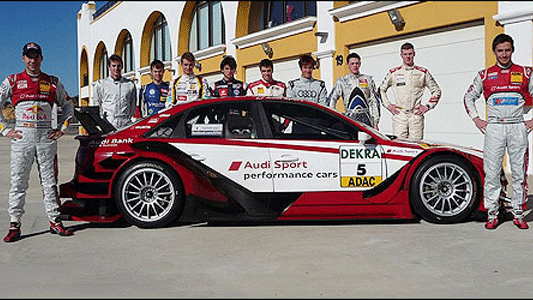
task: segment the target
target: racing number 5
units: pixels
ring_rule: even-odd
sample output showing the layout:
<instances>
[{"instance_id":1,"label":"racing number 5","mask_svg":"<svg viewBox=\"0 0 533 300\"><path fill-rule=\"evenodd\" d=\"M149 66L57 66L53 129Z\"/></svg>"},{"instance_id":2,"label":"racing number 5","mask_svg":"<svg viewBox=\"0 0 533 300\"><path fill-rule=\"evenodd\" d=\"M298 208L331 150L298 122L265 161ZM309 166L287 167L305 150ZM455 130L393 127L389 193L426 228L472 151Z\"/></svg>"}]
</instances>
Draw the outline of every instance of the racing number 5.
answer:
<instances>
[{"instance_id":1,"label":"racing number 5","mask_svg":"<svg viewBox=\"0 0 533 300\"><path fill-rule=\"evenodd\" d=\"M358 163L357 168L356 174L359 175L365 175L367 173L366 166L365 164L359 164Z\"/></svg>"}]
</instances>

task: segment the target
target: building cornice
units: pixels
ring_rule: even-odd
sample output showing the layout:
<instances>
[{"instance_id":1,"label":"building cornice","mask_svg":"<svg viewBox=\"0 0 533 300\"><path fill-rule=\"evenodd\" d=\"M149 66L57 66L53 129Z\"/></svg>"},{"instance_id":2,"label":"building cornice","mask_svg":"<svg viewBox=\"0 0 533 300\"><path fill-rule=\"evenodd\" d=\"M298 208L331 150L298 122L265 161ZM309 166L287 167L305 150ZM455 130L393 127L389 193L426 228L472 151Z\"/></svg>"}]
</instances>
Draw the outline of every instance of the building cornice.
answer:
<instances>
[{"instance_id":1,"label":"building cornice","mask_svg":"<svg viewBox=\"0 0 533 300\"><path fill-rule=\"evenodd\" d=\"M312 30L317 20L317 17L307 17L298 20L280 25L254 33L238 38L232 39L231 42L238 48L244 48L249 47L274 40Z\"/></svg>"},{"instance_id":2,"label":"building cornice","mask_svg":"<svg viewBox=\"0 0 533 300\"><path fill-rule=\"evenodd\" d=\"M532 21L533 19L533 10L531 9L520 9L522 10L518 10L499 14L493 16L493 19L502 25L506 25L516 23L528 21Z\"/></svg>"},{"instance_id":3,"label":"building cornice","mask_svg":"<svg viewBox=\"0 0 533 300\"><path fill-rule=\"evenodd\" d=\"M357 2L337 8L328 11L331 16L338 19L340 23L347 21L356 19L397 8L414 4L415 4L421 1L357 1Z\"/></svg>"}]
</instances>

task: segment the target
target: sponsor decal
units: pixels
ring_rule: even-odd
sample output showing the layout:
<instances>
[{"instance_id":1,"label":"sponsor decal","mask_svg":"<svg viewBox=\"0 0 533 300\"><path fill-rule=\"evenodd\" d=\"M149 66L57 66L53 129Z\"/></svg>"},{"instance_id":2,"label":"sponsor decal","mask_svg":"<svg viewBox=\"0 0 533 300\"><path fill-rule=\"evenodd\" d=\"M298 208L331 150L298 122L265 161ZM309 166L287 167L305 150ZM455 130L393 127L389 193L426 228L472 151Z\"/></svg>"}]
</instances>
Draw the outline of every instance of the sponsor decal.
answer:
<instances>
[{"instance_id":1,"label":"sponsor decal","mask_svg":"<svg viewBox=\"0 0 533 300\"><path fill-rule=\"evenodd\" d=\"M151 127L152 126L145 125L143 126L135 126L134 129L150 129Z\"/></svg>"},{"instance_id":2,"label":"sponsor decal","mask_svg":"<svg viewBox=\"0 0 533 300\"><path fill-rule=\"evenodd\" d=\"M46 81L40 81L39 83L40 93L45 94L50 94L51 86L50 88L50 83Z\"/></svg>"},{"instance_id":3,"label":"sponsor decal","mask_svg":"<svg viewBox=\"0 0 533 300\"><path fill-rule=\"evenodd\" d=\"M189 89L196 89L196 83L190 83L189 85Z\"/></svg>"},{"instance_id":4,"label":"sponsor decal","mask_svg":"<svg viewBox=\"0 0 533 300\"><path fill-rule=\"evenodd\" d=\"M157 92L153 89L150 89L149 92L150 95L153 95Z\"/></svg>"},{"instance_id":5,"label":"sponsor decal","mask_svg":"<svg viewBox=\"0 0 533 300\"><path fill-rule=\"evenodd\" d=\"M243 181L254 180L290 179L321 179L338 178L338 172L328 172L324 171L312 172L308 172L308 161L295 162L273 161L275 162L267 161L258 162L248 161L231 161L228 171L234 172L241 171L243 172Z\"/></svg>"},{"instance_id":6,"label":"sponsor decal","mask_svg":"<svg viewBox=\"0 0 533 300\"><path fill-rule=\"evenodd\" d=\"M26 89L28 85L27 86L27 81L25 80L21 80L17 82L17 88L20 89Z\"/></svg>"},{"instance_id":7,"label":"sponsor decal","mask_svg":"<svg viewBox=\"0 0 533 300\"><path fill-rule=\"evenodd\" d=\"M223 134L223 124L193 124L192 127L191 132L191 136L222 136Z\"/></svg>"},{"instance_id":8,"label":"sponsor decal","mask_svg":"<svg viewBox=\"0 0 533 300\"><path fill-rule=\"evenodd\" d=\"M154 119L150 119L147 123L157 123L159 120L159 118L152 118Z\"/></svg>"},{"instance_id":9,"label":"sponsor decal","mask_svg":"<svg viewBox=\"0 0 533 300\"><path fill-rule=\"evenodd\" d=\"M46 120L48 119L44 109L37 105L33 105L33 106L23 111L21 118L22 120L31 121L41 121Z\"/></svg>"},{"instance_id":10,"label":"sponsor decal","mask_svg":"<svg viewBox=\"0 0 533 300\"><path fill-rule=\"evenodd\" d=\"M219 91L219 95L222 96L228 96L228 89L220 89Z\"/></svg>"},{"instance_id":11,"label":"sponsor decal","mask_svg":"<svg viewBox=\"0 0 533 300\"><path fill-rule=\"evenodd\" d=\"M487 76L488 80L493 80L498 78L498 73L496 72L491 72L493 73L488 73Z\"/></svg>"},{"instance_id":12,"label":"sponsor decal","mask_svg":"<svg viewBox=\"0 0 533 300\"><path fill-rule=\"evenodd\" d=\"M517 83L521 84L523 81L523 73L521 72L511 72L511 83L515 84Z\"/></svg>"},{"instance_id":13,"label":"sponsor decal","mask_svg":"<svg viewBox=\"0 0 533 300\"><path fill-rule=\"evenodd\" d=\"M166 117L166 118L170 117L170 114L165 114L167 113L163 114L159 114L160 117Z\"/></svg>"},{"instance_id":14,"label":"sponsor decal","mask_svg":"<svg viewBox=\"0 0 533 300\"><path fill-rule=\"evenodd\" d=\"M382 182L382 177L380 176L362 176L360 177L342 177L341 180L341 187L374 187L378 185Z\"/></svg>"},{"instance_id":15,"label":"sponsor decal","mask_svg":"<svg viewBox=\"0 0 533 300\"><path fill-rule=\"evenodd\" d=\"M361 88L368 88L368 82L366 78L360 78L359 80L359 84Z\"/></svg>"},{"instance_id":16,"label":"sponsor decal","mask_svg":"<svg viewBox=\"0 0 533 300\"><path fill-rule=\"evenodd\" d=\"M262 87L258 87L257 92L260 94L264 94L264 88Z\"/></svg>"},{"instance_id":17,"label":"sponsor decal","mask_svg":"<svg viewBox=\"0 0 533 300\"><path fill-rule=\"evenodd\" d=\"M340 152L341 158L342 159L348 159L346 160L355 159L373 159L375 158L380 159L381 157L381 153L377 149L363 148L353 148L351 149L341 148Z\"/></svg>"},{"instance_id":18,"label":"sponsor decal","mask_svg":"<svg viewBox=\"0 0 533 300\"><path fill-rule=\"evenodd\" d=\"M119 144L129 144L133 143L133 138L125 138L121 139L117 138L112 138L114 139L105 139L99 142L100 141L94 141L95 146L97 146L99 145L103 147L115 147Z\"/></svg>"},{"instance_id":19,"label":"sponsor decal","mask_svg":"<svg viewBox=\"0 0 533 300\"><path fill-rule=\"evenodd\" d=\"M494 98L493 99L493 104L496 106L515 106L519 104L519 97L496 97Z\"/></svg>"}]
</instances>

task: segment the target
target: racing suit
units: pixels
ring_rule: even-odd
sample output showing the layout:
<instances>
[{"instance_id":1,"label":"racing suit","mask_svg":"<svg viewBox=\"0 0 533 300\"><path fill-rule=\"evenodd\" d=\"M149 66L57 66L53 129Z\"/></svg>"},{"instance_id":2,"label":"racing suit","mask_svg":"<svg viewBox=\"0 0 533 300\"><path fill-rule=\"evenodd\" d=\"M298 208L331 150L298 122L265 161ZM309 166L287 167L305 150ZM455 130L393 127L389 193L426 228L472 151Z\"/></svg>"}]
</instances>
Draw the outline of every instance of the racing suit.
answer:
<instances>
[{"instance_id":1,"label":"racing suit","mask_svg":"<svg viewBox=\"0 0 533 300\"><path fill-rule=\"evenodd\" d=\"M351 74L338 78L328 99L328 104L330 108L336 108L337 102L340 97L342 97L345 110L345 115L351 118L362 122L374 128L379 122L380 116L379 101L375 91L375 84L372 76L361 74Z\"/></svg>"},{"instance_id":2,"label":"racing suit","mask_svg":"<svg viewBox=\"0 0 533 300\"><path fill-rule=\"evenodd\" d=\"M288 81L287 90L286 94L288 98L300 99L321 104L327 106L327 92L324 81L313 78L307 78L301 77L296 79Z\"/></svg>"},{"instance_id":3,"label":"racing suit","mask_svg":"<svg viewBox=\"0 0 533 300\"><path fill-rule=\"evenodd\" d=\"M172 103L173 105L192 101L200 99L205 99L210 97L211 93L208 82L205 78L199 76L193 75L184 74L174 80L172 87Z\"/></svg>"},{"instance_id":4,"label":"racing suit","mask_svg":"<svg viewBox=\"0 0 533 300\"><path fill-rule=\"evenodd\" d=\"M253 82L248 85L247 95L268 96L285 96L286 92L286 86L283 82L274 80L272 82L268 82L262 79Z\"/></svg>"},{"instance_id":5,"label":"racing suit","mask_svg":"<svg viewBox=\"0 0 533 300\"><path fill-rule=\"evenodd\" d=\"M246 95L247 85L240 80L234 79L231 81L226 81L224 78L214 83L213 92L213 96L217 97L234 96L242 96Z\"/></svg>"},{"instance_id":6,"label":"racing suit","mask_svg":"<svg viewBox=\"0 0 533 300\"><path fill-rule=\"evenodd\" d=\"M393 134L402 138L419 139L423 139L424 123L424 115L415 115L415 108L421 105L425 87L429 89L431 96L426 106L432 110L437 104L441 96L441 90L434 78L427 69L416 65L411 67L403 65L395 68L390 69L379 88L382 102L386 109L391 104L399 105L399 114L392 116L393 130ZM392 103L387 96L387 91L392 85L395 96L395 103Z\"/></svg>"},{"instance_id":7,"label":"racing suit","mask_svg":"<svg viewBox=\"0 0 533 300\"><path fill-rule=\"evenodd\" d=\"M513 214L521 213L527 196L527 185L528 133L524 121L523 114L527 112L532 104L533 83L531 79L532 68L511 64L508 68L495 65L478 73L464 96L464 106L469 116L473 119L479 116L474 102L483 94L486 102L487 112L487 123L483 149L485 178L484 193L484 206L490 213L497 214L499 207L498 201L501 190L500 175L506 147L509 155L512 175L512 197L511 202Z\"/></svg>"},{"instance_id":8,"label":"racing suit","mask_svg":"<svg viewBox=\"0 0 533 300\"><path fill-rule=\"evenodd\" d=\"M107 119L116 129L120 129L132 124L132 116L133 118L136 110L136 91L135 84L129 79L122 77L120 79L116 80L111 77L108 77L103 79L98 80L94 90L94 100L100 107L100 113L103 119Z\"/></svg>"},{"instance_id":9,"label":"racing suit","mask_svg":"<svg viewBox=\"0 0 533 300\"><path fill-rule=\"evenodd\" d=\"M157 85L153 82L149 84L142 86L140 91L138 109L137 107L136 118L144 118L152 115L156 113L161 109L165 108L167 102L170 95L170 86L169 82L163 82L159 85Z\"/></svg>"},{"instance_id":10,"label":"racing suit","mask_svg":"<svg viewBox=\"0 0 533 300\"><path fill-rule=\"evenodd\" d=\"M45 210L51 222L55 222L59 214L59 199L57 193L57 140L47 137L52 128L52 108L54 103L62 108L62 117L59 130L66 131L73 115L73 104L62 84L57 78L41 72L37 77L32 77L24 71L15 75L8 76L0 86L0 105L2 106L10 99L15 109L15 123L9 122L0 114L0 131L4 137L13 129L20 131L22 138L11 140L11 185L9 193L9 203L8 212L12 222L19 222L25 211L24 208L27 188L34 159L37 160L38 170L43 192L43 198Z\"/></svg>"}]
</instances>

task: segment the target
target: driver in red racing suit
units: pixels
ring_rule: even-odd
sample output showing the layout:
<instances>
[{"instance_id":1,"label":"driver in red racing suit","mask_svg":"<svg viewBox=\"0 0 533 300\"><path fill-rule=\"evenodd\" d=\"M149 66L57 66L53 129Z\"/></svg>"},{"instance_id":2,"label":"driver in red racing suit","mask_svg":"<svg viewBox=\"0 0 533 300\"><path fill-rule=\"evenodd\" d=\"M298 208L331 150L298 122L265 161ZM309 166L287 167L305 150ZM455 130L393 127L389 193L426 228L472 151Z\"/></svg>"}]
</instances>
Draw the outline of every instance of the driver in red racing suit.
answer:
<instances>
[{"instance_id":1,"label":"driver in red racing suit","mask_svg":"<svg viewBox=\"0 0 533 300\"><path fill-rule=\"evenodd\" d=\"M10 216L10 227L8 233L4 238L4 242L14 242L21 238L20 230L29 178L34 160L37 162L45 209L49 219L51 232L63 236L72 235L71 231L64 228L59 217L59 199L57 193L57 139L63 135L66 130L73 115L73 105L68 94L57 78L41 72L40 67L43 58L40 46L34 43L29 43L24 46L22 58L26 66L23 72L9 76L0 84L0 105L11 100L15 111L15 122L14 127L6 122L0 113L0 131L2 135L11 138L11 187L9 193L9 201L8 212ZM58 123L61 128L52 128L52 108L55 103L62 108L62 120Z\"/></svg>"},{"instance_id":2,"label":"driver in red racing suit","mask_svg":"<svg viewBox=\"0 0 533 300\"><path fill-rule=\"evenodd\" d=\"M523 218L523 208L527 194L527 187L528 133L533 127L533 120L524 121L523 114L528 110L532 104L533 83L531 79L532 68L520 66L512 63L511 57L514 50L514 43L512 38L505 34L500 34L494 39L492 47L497 60L497 64L479 72L464 96L464 104L467 112L481 132L485 134L483 150L485 178L484 193L484 206L488 210L487 229L494 229L498 226L499 198L501 190L500 175L506 147L509 155L512 175L512 197L511 202L514 225L521 229L527 229L528 225ZM480 119L474 102L480 97L482 92L486 100L487 114L487 121Z\"/></svg>"}]
</instances>

